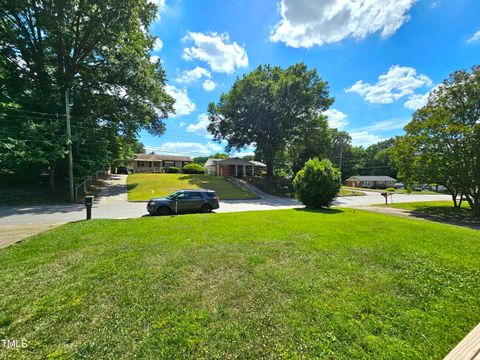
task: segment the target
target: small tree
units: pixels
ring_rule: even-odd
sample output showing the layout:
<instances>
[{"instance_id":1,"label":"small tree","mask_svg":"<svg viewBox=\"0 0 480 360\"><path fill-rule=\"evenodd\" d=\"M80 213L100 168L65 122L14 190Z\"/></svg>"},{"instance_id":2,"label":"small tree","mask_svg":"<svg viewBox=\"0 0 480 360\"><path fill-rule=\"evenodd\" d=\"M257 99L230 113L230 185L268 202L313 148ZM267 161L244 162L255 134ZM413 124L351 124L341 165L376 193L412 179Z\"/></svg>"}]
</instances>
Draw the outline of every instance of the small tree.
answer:
<instances>
[{"instance_id":1,"label":"small tree","mask_svg":"<svg viewBox=\"0 0 480 360\"><path fill-rule=\"evenodd\" d=\"M326 159L320 161L317 157L306 162L304 168L298 172L294 180L294 186L297 198L308 208L314 208L327 207L331 206L341 187L341 175L339 170L334 167L330 160Z\"/></svg>"}]
</instances>

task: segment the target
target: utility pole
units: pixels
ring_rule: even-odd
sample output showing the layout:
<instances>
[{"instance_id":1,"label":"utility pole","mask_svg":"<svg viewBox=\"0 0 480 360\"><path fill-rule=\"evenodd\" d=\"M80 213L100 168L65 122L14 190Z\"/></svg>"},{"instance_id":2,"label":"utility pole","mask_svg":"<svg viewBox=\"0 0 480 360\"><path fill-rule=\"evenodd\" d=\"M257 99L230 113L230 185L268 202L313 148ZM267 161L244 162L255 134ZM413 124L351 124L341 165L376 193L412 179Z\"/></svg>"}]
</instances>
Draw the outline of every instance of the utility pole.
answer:
<instances>
[{"instance_id":1,"label":"utility pole","mask_svg":"<svg viewBox=\"0 0 480 360\"><path fill-rule=\"evenodd\" d=\"M340 154L339 167L341 173L342 171L342 159L343 153L344 143L343 140L341 143Z\"/></svg>"},{"instance_id":2,"label":"utility pole","mask_svg":"<svg viewBox=\"0 0 480 360\"><path fill-rule=\"evenodd\" d=\"M68 153L69 161L69 179L70 201L72 202L75 200L74 193L74 189L73 166L72 144L71 135L70 117L69 104L69 91L68 88L65 92L65 112L66 116L67 134Z\"/></svg>"}]
</instances>

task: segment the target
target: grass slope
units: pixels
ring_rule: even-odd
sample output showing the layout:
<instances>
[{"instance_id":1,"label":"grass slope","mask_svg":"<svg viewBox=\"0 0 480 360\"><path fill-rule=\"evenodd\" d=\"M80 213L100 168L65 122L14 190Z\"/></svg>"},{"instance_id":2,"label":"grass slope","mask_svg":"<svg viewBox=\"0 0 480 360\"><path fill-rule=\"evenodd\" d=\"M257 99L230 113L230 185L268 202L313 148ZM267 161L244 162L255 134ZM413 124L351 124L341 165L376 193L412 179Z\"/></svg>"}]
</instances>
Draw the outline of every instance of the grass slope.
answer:
<instances>
[{"instance_id":1,"label":"grass slope","mask_svg":"<svg viewBox=\"0 0 480 360\"><path fill-rule=\"evenodd\" d=\"M222 177L206 175L176 174L134 174L127 177L128 200L133 201L146 201L150 199L152 194L152 190L154 190L155 197L161 197L169 194L177 190L184 189L191 189L204 188L216 191L221 200L236 199L255 199L257 196L239 187L226 179Z\"/></svg>"},{"instance_id":2,"label":"grass slope","mask_svg":"<svg viewBox=\"0 0 480 360\"><path fill-rule=\"evenodd\" d=\"M372 213L332 210L318 213L299 210L276 211L141 218L129 220L99 220L69 224L0 251L0 339L26 339L28 347L16 350L0 349L0 357L15 359L60 358L237 358L290 358L315 357L333 359L375 358L440 359L480 321L480 300L477 293L480 280L480 232L441 224L402 219Z\"/></svg>"}]
</instances>

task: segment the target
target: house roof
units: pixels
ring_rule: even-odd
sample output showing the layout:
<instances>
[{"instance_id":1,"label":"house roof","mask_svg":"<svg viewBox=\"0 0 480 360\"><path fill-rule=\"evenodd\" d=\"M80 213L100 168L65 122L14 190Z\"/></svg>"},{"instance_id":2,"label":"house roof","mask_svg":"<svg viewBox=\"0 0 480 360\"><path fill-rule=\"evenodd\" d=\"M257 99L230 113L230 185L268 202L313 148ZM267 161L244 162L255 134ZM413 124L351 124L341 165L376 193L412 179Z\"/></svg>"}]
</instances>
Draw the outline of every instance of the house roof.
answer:
<instances>
[{"instance_id":1,"label":"house roof","mask_svg":"<svg viewBox=\"0 0 480 360\"><path fill-rule=\"evenodd\" d=\"M349 178L345 181L351 181L355 180L360 181L397 181L397 180L391 177L387 176L353 176Z\"/></svg>"},{"instance_id":2,"label":"house roof","mask_svg":"<svg viewBox=\"0 0 480 360\"><path fill-rule=\"evenodd\" d=\"M261 166L265 167L266 165L260 162L256 161L250 161L237 157L232 157L234 158L223 159L209 158L205 164L204 166L206 167L208 166L212 166L218 163L218 164L227 165L245 165L250 166L252 165L257 166Z\"/></svg>"},{"instance_id":3,"label":"house roof","mask_svg":"<svg viewBox=\"0 0 480 360\"><path fill-rule=\"evenodd\" d=\"M136 161L187 161L191 162L192 161L191 157L185 156L168 155L148 154L135 154L133 160Z\"/></svg>"},{"instance_id":4,"label":"house roof","mask_svg":"<svg viewBox=\"0 0 480 360\"><path fill-rule=\"evenodd\" d=\"M256 166L262 167L266 167L266 164L263 163L258 161L255 161L251 160L253 161L249 161Z\"/></svg>"}]
</instances>

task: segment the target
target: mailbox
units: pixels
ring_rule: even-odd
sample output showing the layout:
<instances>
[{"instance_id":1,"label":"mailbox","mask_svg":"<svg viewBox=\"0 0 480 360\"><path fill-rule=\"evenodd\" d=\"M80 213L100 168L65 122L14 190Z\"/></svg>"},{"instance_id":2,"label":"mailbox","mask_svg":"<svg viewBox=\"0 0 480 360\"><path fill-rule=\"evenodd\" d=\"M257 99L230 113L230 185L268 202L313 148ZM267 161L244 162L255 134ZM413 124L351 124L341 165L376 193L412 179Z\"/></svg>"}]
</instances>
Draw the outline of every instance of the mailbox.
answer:
<instances>
[{"instance_id":1,"label":"mailbox","mask_svg":"<svg viewBox=\"0 0 480 360\"><path fill-rule=\"evenodd\" d=\"M86 196L84 202L85 202L86 210L86 218L87 220L91 219L91 211L93 204L94 196Z\"/></svg>"},{"instance_id":2,"label":"mailbox","mask_svg":"<svg viewBox=\"0 0 480 360\"><path fill-rule=\"evenodd\" d=\"M86 196L84 202L85 200L85 206L87 206L88 207L93 205L94 197L95 196Z\"/></svg>"}]
</instances>

